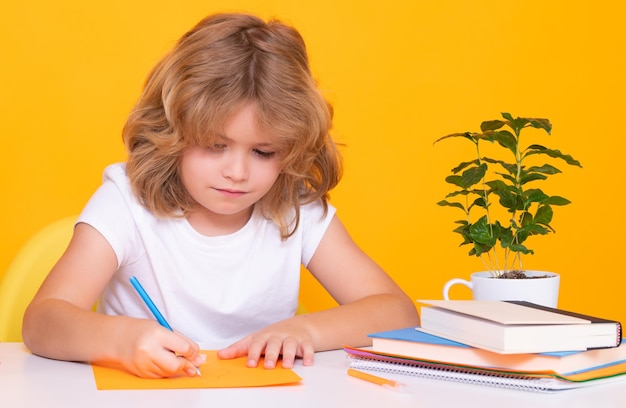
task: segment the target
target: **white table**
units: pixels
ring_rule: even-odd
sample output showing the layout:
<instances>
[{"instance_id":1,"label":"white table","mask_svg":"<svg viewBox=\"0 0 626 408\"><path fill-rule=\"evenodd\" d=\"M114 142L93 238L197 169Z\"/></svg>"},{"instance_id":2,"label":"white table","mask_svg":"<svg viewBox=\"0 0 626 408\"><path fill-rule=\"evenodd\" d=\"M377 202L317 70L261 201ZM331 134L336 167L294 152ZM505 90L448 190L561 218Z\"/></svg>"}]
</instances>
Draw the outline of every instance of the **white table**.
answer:
<instances>
[{"instance_id":1,"label":"white table","mask_svg":"<svg viewBox=\"0 0 626 408\"><path fill-rule=\"evenodd\" d=\"M484 386L463 384L398 375L384 375L408 384L409 393L401 394L346 375L345 352L341 350L316 354L314 367L304 367L298 362L294 369L303 379L300 385L257 388L122 391L97 391L90 366L86 364L51 360L32 355L21 343L0 343L0 408L16 407L25 408L58 407L68 408L131 407L165 408L220 407L322 408L341 407L355 408L432 407L478 407L519 408L559 407L576 408L603 407L626 407L626 382L610 384L546 394L500 389Z\"/></svg>"}]
</instances>

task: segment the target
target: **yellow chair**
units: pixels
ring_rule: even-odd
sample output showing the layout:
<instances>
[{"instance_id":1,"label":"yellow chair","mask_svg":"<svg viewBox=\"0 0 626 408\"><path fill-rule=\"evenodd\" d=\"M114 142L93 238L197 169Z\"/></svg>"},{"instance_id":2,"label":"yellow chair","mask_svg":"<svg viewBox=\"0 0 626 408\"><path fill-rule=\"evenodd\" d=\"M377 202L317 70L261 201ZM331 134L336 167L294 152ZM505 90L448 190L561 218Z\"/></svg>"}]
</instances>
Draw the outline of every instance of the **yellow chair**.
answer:
<instances>
[{"instance_id":1,"label":"yellow chair","mask_svg":"<svg viewBox=\"0 0 626 408\"><path fill-rule=\"evenodd\" d=\"M308 309L300 302L299 302L297 307L296 314L297 315L306 314L308 313Z\"/></svg>"},{"instance_id":2,"label":"yellow chair","mask_svg":"<svg viewBox=\"0 0 626 408\"><path fill-rule=\"evenodd\" d=\"M22 319L25 310L44 279L66 248L71 238L77 216L74 215L54 222L43 228L30 238L18 252L0 280L0 341L9 342L22 342Z\"/></svg>"}]
</instances>

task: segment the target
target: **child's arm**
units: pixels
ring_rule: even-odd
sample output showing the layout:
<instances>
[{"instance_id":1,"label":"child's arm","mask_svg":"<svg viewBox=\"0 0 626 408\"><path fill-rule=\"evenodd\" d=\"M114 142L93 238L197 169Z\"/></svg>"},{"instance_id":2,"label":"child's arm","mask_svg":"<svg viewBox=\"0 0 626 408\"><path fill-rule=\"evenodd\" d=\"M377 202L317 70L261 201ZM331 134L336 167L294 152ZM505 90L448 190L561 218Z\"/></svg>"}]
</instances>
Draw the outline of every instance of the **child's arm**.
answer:
<instances>
[{"instance_id":1,"label":"child's arm","mask_svg":"<svg viewBox=\"0 0 626 408\"><path fill-rule=\"evenodd\" d=\"M272 325L237 342L218 353L221 358L231 358L244 355L248 356L248 365L255 366L261 354L265 356L265 366L272 369L281 353L283 367L291 367L296 356L302 358L305 365L312 364L314 351L319 351L339 348L344 345L360 346L372 344L367 334L374 332L419 325L419 317L414 303L375 262L360 249L351 238L339 219L335 216L308 266L309 270L337 301L341 306L316 313L300 315Z\"/></svg>"},{"instance_id":2,"label":"child's arm","mask_svg":"<svg viewBox=\"0 0 626 408\"><path fill-rule=\"evenodd\" d=\"M33 353L55 359L78 361L95 361L118 365L137 375L147 377L161 377L185 373L195 376L196 370L194 364L200 363L197 345L183 336L161 327L156 321L118 316L108 316L96 313L91 310L97 298L117 268L117 259L113 250L103 236L88 224L79 223L75 229L73 237L66 251L51 271L25 312L23 327L23 338L26 345Z\"/></svg>"}]
</instances>

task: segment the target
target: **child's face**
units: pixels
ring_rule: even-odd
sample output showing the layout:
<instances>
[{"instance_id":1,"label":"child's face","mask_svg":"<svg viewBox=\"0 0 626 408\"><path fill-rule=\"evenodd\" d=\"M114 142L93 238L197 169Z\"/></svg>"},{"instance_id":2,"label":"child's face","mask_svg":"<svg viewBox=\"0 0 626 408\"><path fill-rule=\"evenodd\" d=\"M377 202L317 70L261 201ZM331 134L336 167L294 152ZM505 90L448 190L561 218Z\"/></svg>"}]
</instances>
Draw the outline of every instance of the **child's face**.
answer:
<instances>
[{"instance_id":1,"label":"child's face","mask_svg":"<svg viewBox=\"0 0 626 408\"><path fill-rule=\"evenodd\" d=\"M194 219L220 219L220 224L229 219L240 226L247 221L251 213L252 206L268 192L276 180L280 172L280 155L269 139L261 133L255 123L255 105L247 104L227 121L223 134L212 146L193 146L186 149L182 157L180 171L181 181L194 200L200 205L200 209L194 215Z\"/></svg>"}]
</instances>

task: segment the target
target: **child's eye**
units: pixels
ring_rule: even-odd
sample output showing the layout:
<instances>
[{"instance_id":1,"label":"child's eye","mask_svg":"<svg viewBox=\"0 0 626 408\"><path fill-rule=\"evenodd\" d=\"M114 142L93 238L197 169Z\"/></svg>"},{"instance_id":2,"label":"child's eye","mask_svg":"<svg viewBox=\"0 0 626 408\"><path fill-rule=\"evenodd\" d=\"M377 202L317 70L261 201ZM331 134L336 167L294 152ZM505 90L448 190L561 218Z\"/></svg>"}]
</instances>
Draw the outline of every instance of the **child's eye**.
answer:
<instances>
[{"instance_id":1,"label":"child's eye","mask_svg":"<svg viewBox=\"0 0 626 408\"><path fill-rule=\"evenodd\" d=\"M212 145L207 146L208 149L214 151L219 151L223 150L227 147L226 144L217 143Z\"/></svg>"},{"instance_id":2,"label":"child's eye","mask_svg":"<svg viewBox=\"0 0 626 408\"><path fill-rule=\"evenodd\" d=\"M270 152L258 149L254 149L254 153L260 157L263 158L267 159L271 158L275 156L275 152Z\"/></svg>"}]
</instances>

